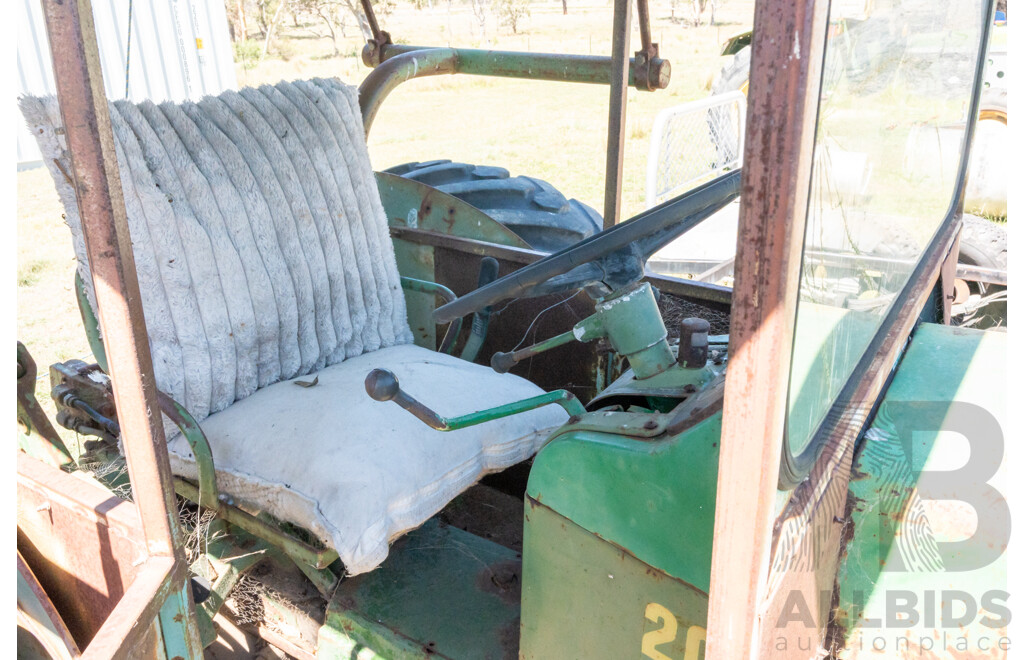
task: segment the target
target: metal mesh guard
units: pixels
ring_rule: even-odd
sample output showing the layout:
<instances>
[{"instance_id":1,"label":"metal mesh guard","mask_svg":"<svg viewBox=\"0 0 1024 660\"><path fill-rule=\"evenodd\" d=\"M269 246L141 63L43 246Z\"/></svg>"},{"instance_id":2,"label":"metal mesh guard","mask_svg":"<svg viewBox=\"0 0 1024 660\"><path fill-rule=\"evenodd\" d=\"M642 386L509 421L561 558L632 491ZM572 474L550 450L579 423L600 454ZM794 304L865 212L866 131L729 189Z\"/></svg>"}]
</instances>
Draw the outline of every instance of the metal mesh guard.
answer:
<instances>
[{"instance_id":1,"label":"metal mesh guard","mask_svg":"<svg viewBox=\"0 0 1024 660\"><path fill-rule=\"evenodd\" d=\"M646 207L650 208L682 193L726 171L741 166L746 107L744 94L734 91L666 109L660 112L655 121L648 158L646 185Z\"/></svg>"}]
</instances>

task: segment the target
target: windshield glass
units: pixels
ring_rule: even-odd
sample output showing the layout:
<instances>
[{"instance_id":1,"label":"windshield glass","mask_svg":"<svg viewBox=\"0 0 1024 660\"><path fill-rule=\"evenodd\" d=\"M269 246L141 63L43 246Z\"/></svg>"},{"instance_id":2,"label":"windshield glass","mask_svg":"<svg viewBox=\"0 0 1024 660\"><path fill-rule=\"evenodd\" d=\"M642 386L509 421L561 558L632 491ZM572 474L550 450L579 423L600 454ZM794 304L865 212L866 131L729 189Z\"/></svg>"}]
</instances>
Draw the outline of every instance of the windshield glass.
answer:
<instances>
[{"instance_id":1,"label":"windshield glass","mask_svg":"<svg viewBox=\"0 0 1024 660\"><path fill-rule=\"evenodd\" d=\"M787 423L787 442L794 457L806 449L912 271L949 210L953 196L984 22L981 0L942 2L914 0L901 2L832 2L827 42L796 324Z\"/></svg>"}]
</instances>

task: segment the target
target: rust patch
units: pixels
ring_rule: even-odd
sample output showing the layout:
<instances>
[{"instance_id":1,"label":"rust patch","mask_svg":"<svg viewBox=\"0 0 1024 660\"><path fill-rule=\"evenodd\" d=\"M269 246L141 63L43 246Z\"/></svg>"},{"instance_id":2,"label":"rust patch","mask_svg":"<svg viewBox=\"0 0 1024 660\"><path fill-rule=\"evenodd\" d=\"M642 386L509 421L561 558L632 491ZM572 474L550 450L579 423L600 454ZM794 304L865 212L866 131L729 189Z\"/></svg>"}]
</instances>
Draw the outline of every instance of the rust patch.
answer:
<instances>
[{"instance_id":1,"label":"rust patch","mask_svg":"<svg viewBox=\"0 0 1024 660\"><path fill-rule=\"evenodd\" d=\"M645 569L646 574L654 579L654 580L659 582L663 580L667 576L662 572L657 570L650 566L646 566Z\"/></svg>"},{"instance_id":2,"label":"rust patch","mask_svg":"<svg viewBox=\"0 0 1024 660\"><path fill-rule=\"evenodd\" d=\"M522 576L522 565L520 560L505 560L486 566L477 573L475 584L476 588L483 592L495 595L507 604L518 605L521 600Z\"/></svg>"},{"instance_id":3,"label":"rust patch","mask_svg":"<svg viewBox=\"0 0 1024 660\"><path fill-rule=\"evenodd\" d=\"M424 221L432 209L432 194L428 193L424 197L418 210L418 221L421 227Z\"/></svg>"}]
</instances>

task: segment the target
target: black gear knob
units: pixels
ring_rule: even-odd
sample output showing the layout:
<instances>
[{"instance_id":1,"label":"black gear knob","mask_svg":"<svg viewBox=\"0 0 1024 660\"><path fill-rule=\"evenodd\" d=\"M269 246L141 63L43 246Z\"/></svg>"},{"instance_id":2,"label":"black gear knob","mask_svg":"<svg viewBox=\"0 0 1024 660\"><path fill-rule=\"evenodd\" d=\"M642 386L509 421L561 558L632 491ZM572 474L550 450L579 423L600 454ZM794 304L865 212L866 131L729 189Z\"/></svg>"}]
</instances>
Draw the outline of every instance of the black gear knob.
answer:
<instances>
[{"instance_id":1,"label":"black gear knob","mask_svg":"<svg viewBox=\"0 0 1024 660\"><path fill-rule=\"evenodd\" d=\"M391 371L384 369L373 369L366 377L364 383L366 391L371 398L377 401L386 401L393 400L400 392L400 386L397 378Z\"/></svg>"},{"instance_id":2,"label":"black gear knob","mask_svg":"<svg viewBox=\"0 0 1024 660\"><path fill-rule=\"evenodd\" d=\"M683 320L680 325L680 337L677 361L683 368L698 369L705 367L708 357L708 337L710 329L710 324L707 320L691 317Z\"/></svg>"},{"instance_id":3,"label":"black gear knob","mask_svg":"<svg viewBox=\"0 0 1024 660\"><path fill-rule=\"evenodd\" d=\"M411 413L430 427L440 430L450 430L446 420L401 389L397 377L389 370L377 368L368 373L364 383L367 394L373 399L380 402L394 401L398 405Z\"/></svg>"},{"instance_id":4,"label":"black gear knob","mask_svg":"<svg viewBox=\"0 0 1024 660\"><path fill-rule=\"evenodd\" d=\"M491 359L491 366L494 371L500 374L508 373L518 362L514 352L496 352Z\"/></svg>"}]
</instances>

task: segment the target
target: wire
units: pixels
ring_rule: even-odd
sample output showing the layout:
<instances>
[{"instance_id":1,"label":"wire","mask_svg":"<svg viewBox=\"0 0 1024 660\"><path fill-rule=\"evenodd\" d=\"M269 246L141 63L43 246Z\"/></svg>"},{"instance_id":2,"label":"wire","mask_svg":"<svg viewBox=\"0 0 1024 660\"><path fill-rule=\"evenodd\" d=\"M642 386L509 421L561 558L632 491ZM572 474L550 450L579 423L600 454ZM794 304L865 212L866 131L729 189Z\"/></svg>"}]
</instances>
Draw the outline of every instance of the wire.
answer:
<instances>
[{"instance_id":1,"label":"wire","mask_svg":"<svg viewBox=\"0 0 1024 660\"><path fill-rule=\"evenodd\" d=\"M540 311L531 322L520 341L512 350L513 352L521 347L529 335L530 331L542 315L554 308L567 302L578 295L583 290L579 288L576 292Z\"/></svg>"}]
</instances>

